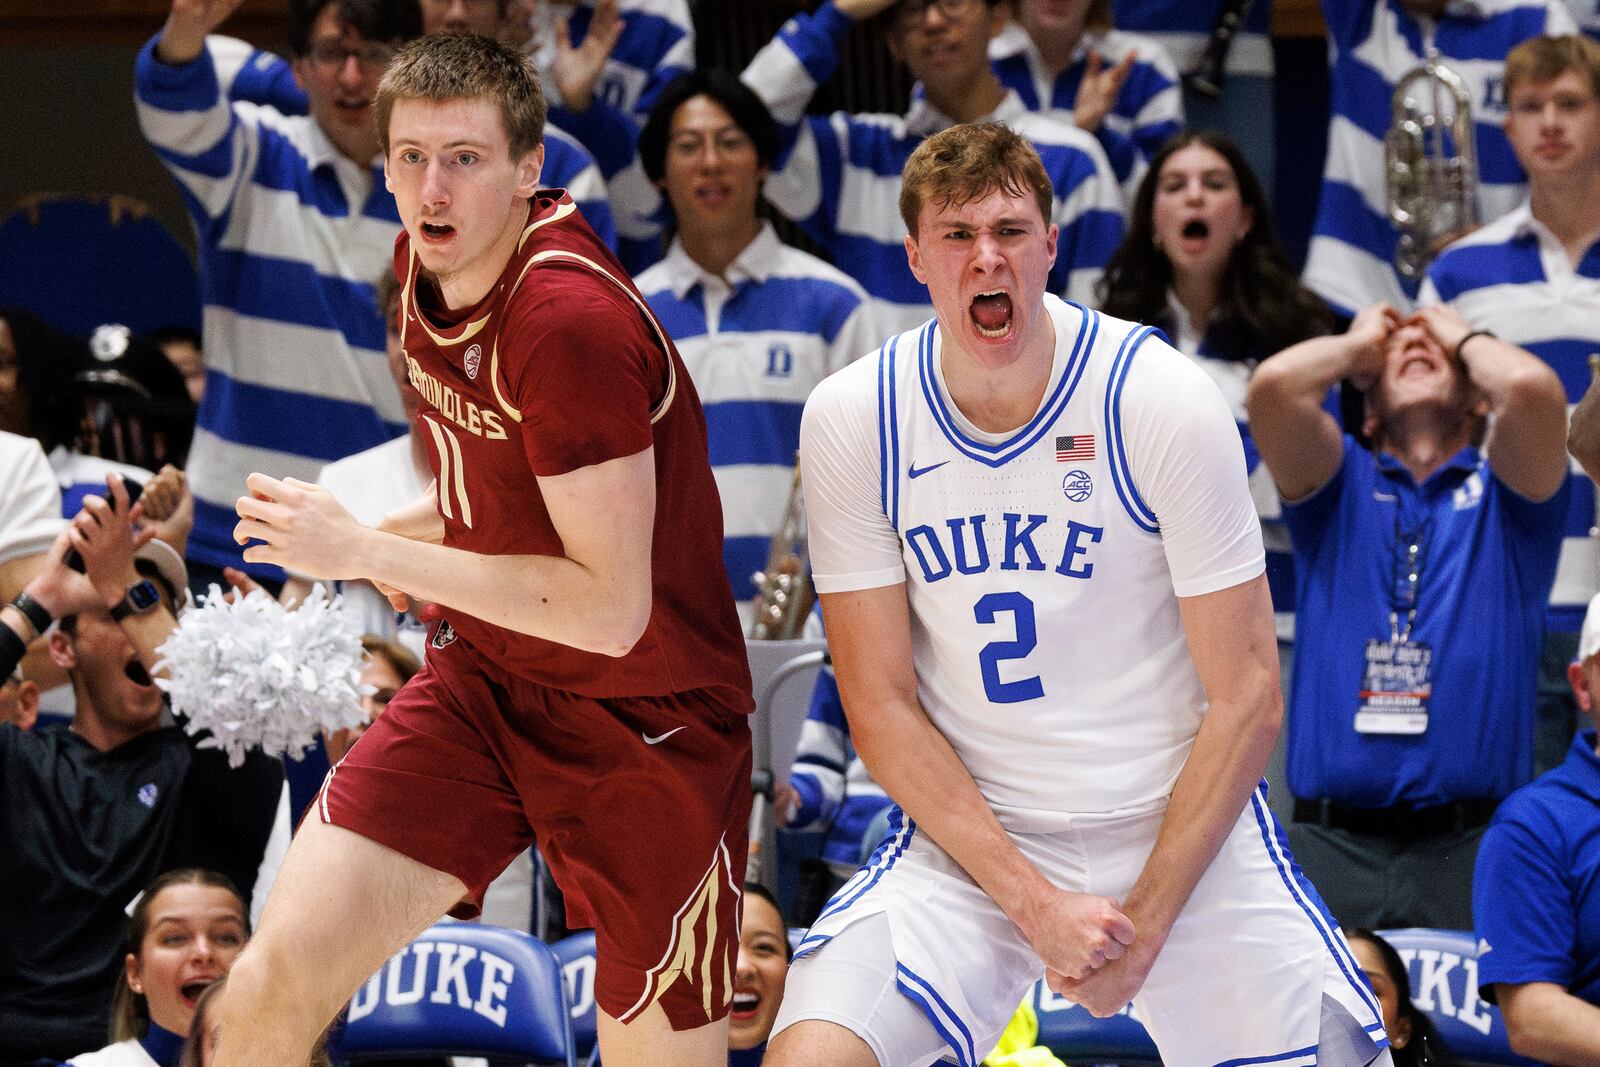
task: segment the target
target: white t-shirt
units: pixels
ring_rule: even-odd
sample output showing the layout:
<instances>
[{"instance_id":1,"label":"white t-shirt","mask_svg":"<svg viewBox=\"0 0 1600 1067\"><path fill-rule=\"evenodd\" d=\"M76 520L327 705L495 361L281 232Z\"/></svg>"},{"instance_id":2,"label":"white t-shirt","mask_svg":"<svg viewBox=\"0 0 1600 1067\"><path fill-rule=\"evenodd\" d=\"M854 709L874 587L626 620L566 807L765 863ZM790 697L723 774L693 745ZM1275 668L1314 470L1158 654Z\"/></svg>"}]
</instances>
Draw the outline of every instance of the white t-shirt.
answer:
<instances>
[{"instance_id":1,"label":"white t-shirt","mask_svg":"<svg viewBox=\"0 0 1600 1067\"><path fill-rule=\"evenodd\" d=\"M61 512L61 499L57 482L42 448L34 439L0 431L0 564L42 553L48 549L64 524Z\"/></svg>"},{"instance_id":2,"label":"white t-shirt","mask_svg":"<svg viewBox=\"0 0 1600 1067\"><path fill-rule=\"evenodd\" d=\"M1045 296L1057 338L1053 371L1038 412L1022 428L1000 435L979 432L950 402L941 367L942 343L934 322L890 340L882 349L824 381L809 399L802 424L802 460L816 588L829 594L906 583L921 706L953 745L1004 824L1019 832L1060 830L1068 813L1142 810L1166 801L1207 706L1179 617L1177 598L1217 592L1254 578L1265 571L1260 529L1247 486L1242 446L1227 404L1205 372L1146 329Z\"/></svg>"},{"instance_id":3,"label":"white t-shirt","mask_svg":"<svg viewBox=\"0 0 1600 1067\"><path fill-rule=\"evenodd\" d=\"M68 1067L158 1067L155 1060L146 1052L137 1039L129 1039L92 1052L77 1056L68 1061Z\"/></svg>"}]
</instances>

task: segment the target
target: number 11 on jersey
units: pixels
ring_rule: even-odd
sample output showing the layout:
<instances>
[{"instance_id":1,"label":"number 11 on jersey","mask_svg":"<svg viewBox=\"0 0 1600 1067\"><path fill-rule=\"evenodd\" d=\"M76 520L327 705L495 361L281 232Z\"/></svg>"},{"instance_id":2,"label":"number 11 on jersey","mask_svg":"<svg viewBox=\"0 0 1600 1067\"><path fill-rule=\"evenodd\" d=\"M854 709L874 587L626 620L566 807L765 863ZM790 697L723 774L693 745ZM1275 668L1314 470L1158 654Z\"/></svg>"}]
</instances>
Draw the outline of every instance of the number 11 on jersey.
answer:
<instances>
[{"instance_id":1,"label":"number 11 on jersey","mask_svg":"<svg viewBox=\"0 0 1600 1067\"><path fill-rule=\"evenodd\" d=\"M471 529L473 525L471 506L467 494L464 466L460 444L453 430L424 415L421 420L428 426L434 440L439 458L437 481L438 504L441 515L448 519L456 517L458 511L462 524Z\"/></svg>"}]
</instances>

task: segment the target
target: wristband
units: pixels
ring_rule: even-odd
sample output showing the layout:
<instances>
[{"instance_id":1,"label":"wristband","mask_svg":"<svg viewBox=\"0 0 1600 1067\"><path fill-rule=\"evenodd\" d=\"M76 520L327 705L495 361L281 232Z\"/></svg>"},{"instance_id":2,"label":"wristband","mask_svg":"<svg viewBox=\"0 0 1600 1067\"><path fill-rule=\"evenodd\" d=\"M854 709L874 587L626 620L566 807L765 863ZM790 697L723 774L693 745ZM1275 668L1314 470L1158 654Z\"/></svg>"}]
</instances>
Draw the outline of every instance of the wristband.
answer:
<instances>
[{"instance_id":1,"label":"wristband","mask_svg":"<svg viewBox=\"0 0 1600 1067\"><path fill-rule=\"evenodd\" d=\"M27 643L8 626L0 623L0 683L10 677L26 653Z\"/></svg>"},{"instance_id":2,"label":"wristband","mask_svg":"<svg viewBox=\"0 0 1600 1067\"><path fill-rule=\"evenodd\" d=\"M1452 360L1459 362L1462 349L1467 342L1476 337L1483 336L1498 339L1495 333L1487 329L1474 329L1466 334L1457 344L1452 354Z\"/></svg>"},{"instance_id":3,"label":"wristband","mask_svg":"<svg viewBox=\"0 0 1600 1067\"><path fill-rule=\"evenodd\" d=\"M42 636L54 620L52 615L29 594L24 590L11 602L11 606L21 613L34 628L35 636Z\"/></svg>"}]
</instances>

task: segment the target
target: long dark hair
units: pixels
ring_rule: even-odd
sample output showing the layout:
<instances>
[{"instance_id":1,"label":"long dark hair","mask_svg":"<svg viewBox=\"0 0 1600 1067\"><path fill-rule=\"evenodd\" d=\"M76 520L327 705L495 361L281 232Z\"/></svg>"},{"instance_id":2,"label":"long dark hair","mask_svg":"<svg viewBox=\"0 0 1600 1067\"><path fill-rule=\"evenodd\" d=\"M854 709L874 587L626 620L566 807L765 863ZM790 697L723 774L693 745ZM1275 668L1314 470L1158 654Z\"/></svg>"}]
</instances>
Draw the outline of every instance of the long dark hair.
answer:
<instances>
[{"instance_id":1,"label":"long dark hair","mask_svg":"<svg viewBox=\"0 0 1600 1067\"><path fill-rule=\"evenodd\" d=\"M35 437L47 453L59 445L71 445L77 432L82 415L81 393L72 376L83 363L83 341L55 328L33 312L21 307L2 307L0 316L10 328L18 362L18 386L30 422L26 427L9 427L21 435Z\"/></svg>"},{"instance_id":2,"label":"long dark hair","mask_svg":"<svg viewBox=\"0 0 1600 1067\"><path fill-rule=\"evenodd\" d=\"M1209 130L1179 132L1159 149L1137 190L1125 238L1110 261L1098 289L1101 310L1118 318L1168 325L1168 293L1173 275L1170 260L1154 245L1153 204L1163 166L1174 153L1197 144L1221 155L1233 172L1242 202L1253 211L1252 227L1231 253L1219 293L1219 305L1207 331L1208 348L1218 357L1256 362L1307 338L1333 331L1334 317L1323 301L1301 285L1283 254L1262 185L1235 143L1223 134Z\"/></svg>"},{"instance_id":3,"label":"long dark hair","mask_svg":"<svg viewBox=\"0 0 1600 1067\"><path fill-rule=\"evenodd\" d=\"M1353 928L1346 931L1346 939L1364 941L1377 952L1396 991L1400 1016L1410 1021L1412 1036L1404 1048L1390 1048L1395 1067L1454 1067L1455 1062L1429 1017L1415 1005L1412 999L1408 970L1398 953L1389 942L1374 932L1363 928Z\"/></svg>"}]
</instances>

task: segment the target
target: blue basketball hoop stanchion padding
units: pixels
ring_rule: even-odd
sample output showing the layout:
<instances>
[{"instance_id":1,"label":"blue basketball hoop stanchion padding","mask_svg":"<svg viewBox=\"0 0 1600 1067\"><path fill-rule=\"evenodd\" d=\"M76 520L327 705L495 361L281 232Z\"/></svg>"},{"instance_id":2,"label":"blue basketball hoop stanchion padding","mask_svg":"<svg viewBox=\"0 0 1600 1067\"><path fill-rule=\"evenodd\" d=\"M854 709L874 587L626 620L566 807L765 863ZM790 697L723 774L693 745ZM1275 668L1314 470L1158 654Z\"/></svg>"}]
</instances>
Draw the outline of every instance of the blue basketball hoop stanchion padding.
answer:
<instances>
[{"instance_id":1,"label":"blue basketball hoop stanchion padding","mask_svg":"<svg viewBox=\"0 0 1600 1067\"><path fill-rule=\"evenodd\" d=\"M478 924L446 922L435 925L390 959L358 992L350 1004L340 1044L341 1054L350 1061L458 1056L482 1057L493 1063L537 1064L575 1067L575 1050L561 965L551 947L523 932Z\"/></svg>"}]
</instances>

